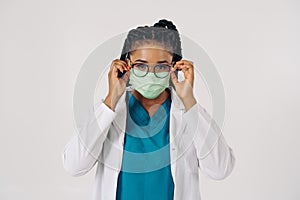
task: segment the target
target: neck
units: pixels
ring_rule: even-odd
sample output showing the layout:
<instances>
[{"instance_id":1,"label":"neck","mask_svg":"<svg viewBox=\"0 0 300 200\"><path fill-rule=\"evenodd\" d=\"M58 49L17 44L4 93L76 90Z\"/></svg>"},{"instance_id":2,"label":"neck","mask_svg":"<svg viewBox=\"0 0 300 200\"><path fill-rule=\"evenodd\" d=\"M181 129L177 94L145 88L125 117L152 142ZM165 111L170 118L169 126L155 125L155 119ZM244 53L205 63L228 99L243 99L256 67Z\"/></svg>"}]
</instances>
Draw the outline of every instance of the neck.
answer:
<instances>
[{"instance_id":1,"label":"neck","mask_svg":"<svg viewBox=\"0 0 300 200\"><path fill-rule=\"evenodd\" d=\"M140 102L147 111L151 113L152 109L153 111L157 110L158 106L162 105L170 96L170 92L166 88L160 95L154 99L148 99L144 97L139 93L135 90L134 89L132 93L136 99Z\"/></svg>"}]
</instances>

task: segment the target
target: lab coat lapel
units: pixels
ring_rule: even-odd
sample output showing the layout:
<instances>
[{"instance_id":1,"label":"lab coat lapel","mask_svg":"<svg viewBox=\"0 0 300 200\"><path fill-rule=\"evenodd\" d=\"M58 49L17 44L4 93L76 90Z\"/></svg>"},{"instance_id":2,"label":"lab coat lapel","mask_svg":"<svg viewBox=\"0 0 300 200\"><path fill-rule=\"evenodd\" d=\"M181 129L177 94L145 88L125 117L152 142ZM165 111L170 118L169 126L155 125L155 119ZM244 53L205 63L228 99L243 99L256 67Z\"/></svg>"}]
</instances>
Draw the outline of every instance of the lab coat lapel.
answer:
<instances>
[{"instance_id":1,"label":"lab coat lapel","mask_svg":"<svg viewBox=\"0 0 300 200\"><path fill-rule=\"evenodd\" d=\"M171 91L171 98L172 100L170 112L170 151L171 171L174 183L178 183L179 179L180 179L179 172L177 172L177 165L176 165L179 149L179 140L181 136L180 132L181 128L181 125L182 115L185 110L184 106L182 102L177 95L176 92L173 87L169 87ZM174 191L175 197L178 192L179 192L177 188L176 186Z\"/></svg>"},{"instance_id":2,"label":"lab coat lapel","mask_svg":"<svg viewBox=\"0 0 300 200\"><path fill-rule=\"evenodd\" d=\"M118 133L122 135L119 139L120 144L122 145L124 141L125 132L126 128L126 123L127 117L126 113L127 113L126 99L126 95L127 91L125 91L120 98L117 104L115 109L116 115L114 122L113 122L116 127L117 127Z\"/></svg>"}]
</instances>

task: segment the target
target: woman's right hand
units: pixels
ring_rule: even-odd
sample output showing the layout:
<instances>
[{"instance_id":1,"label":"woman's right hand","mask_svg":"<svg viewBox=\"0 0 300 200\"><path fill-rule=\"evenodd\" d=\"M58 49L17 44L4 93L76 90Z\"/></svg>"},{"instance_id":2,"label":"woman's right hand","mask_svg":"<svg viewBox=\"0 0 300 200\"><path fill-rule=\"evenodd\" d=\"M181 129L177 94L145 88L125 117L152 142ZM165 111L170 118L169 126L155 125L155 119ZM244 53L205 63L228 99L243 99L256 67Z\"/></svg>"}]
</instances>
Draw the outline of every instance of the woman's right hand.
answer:
<instances>
[{"instance_id":1,"label":"woman's right hand","mask_svg":"<svg viewBox=\"0 0 300 200\"><path fill-rule=\"evenodd\" d=\"M128 79L130 74L129 71L131 68L131 66L128 66L126 62L122 60L118 59L116 59L112 61L108 75L109 89L108 94L105 99L104 102L110 109L114 110L117 103L119 99L122 95L125 90ZM120 79L118 76L118 69L122 72L127 71Z\"/></svg>"}]
</instances>

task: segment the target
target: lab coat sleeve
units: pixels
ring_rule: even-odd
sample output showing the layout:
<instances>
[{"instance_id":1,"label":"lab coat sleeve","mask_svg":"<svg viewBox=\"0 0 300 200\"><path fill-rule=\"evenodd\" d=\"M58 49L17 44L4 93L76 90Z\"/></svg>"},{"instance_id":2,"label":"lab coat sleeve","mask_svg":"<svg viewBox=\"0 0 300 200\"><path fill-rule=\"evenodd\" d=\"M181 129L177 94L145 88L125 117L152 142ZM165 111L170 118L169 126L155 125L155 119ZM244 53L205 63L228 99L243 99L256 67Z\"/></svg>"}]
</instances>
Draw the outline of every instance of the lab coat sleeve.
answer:
<instances>
[{"instance_id":1,"label":"lab coat sleeve","mask_svg":"<svg viewBox=\"0 0 300 200\"><path fill-rule=\"evenodd\" d=\"M64 148L63 153L63 164L64 168L70 175L75 176L80 176L86 174L95 164L98 159L100 153L102 149L103 143L106 137L111 124L115 116L115 112L113 111L103 103L103 99L101 102L96 103L93 108L89 110L88 116L84 122L77 124L77 128L76 132L68 142Z\"/></svg>"},{"instance_id":2,"label":"lab coat sleeve","mask_svg":"<svg viewBox=\"0 0 300 200\"><path fill-rule=\"evenodd\" d=\"M231 174L235 164L235 157L232 149L227 143L221 130L215 121L199 103L197 103L191 108L183 114L183 120L185 124L188 134L193 134L193 143L195 146L198 163L201 172L210 178L216 180L220 180L224 179Z\"/></svg>"}]
</instances>

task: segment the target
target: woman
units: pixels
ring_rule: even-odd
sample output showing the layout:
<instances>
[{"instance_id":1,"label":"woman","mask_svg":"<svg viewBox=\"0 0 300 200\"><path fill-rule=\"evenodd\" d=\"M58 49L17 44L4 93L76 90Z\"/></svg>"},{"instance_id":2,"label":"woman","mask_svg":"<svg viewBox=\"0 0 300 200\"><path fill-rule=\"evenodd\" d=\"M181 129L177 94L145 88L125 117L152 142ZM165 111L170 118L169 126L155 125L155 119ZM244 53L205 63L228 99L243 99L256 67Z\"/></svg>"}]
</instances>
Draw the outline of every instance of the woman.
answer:
<instances>
[{"instance_id":1,"label":"woman","mask_svg":"<svg viewBox=\"0 0 300 200\"><path fill-rule=\"evenodd\" d=\"M224 137L216 123L200 105L193 95L194 77L194 62L182 59L180 37L175 25L170 21L163 19L151 26L139 27L130 31L125 41L121 57L112 61L108 75L109 87L107 96L95 105L91 113L96 116L96 120L88 120L72 138L66 146L63 155L64 168L73 176L79 176L85 174L97 163L97 168L93 198L99 200L149 200L200 200L198 168L204 174L213 179L218 180L223 179L231 173L235 163L235 158L232 150L227 144ZM185 79L178 82L177 73L178 69L182 71ZM99 126L101 131L93 131L95 126Z\"/></svg>"}]
</instances>

